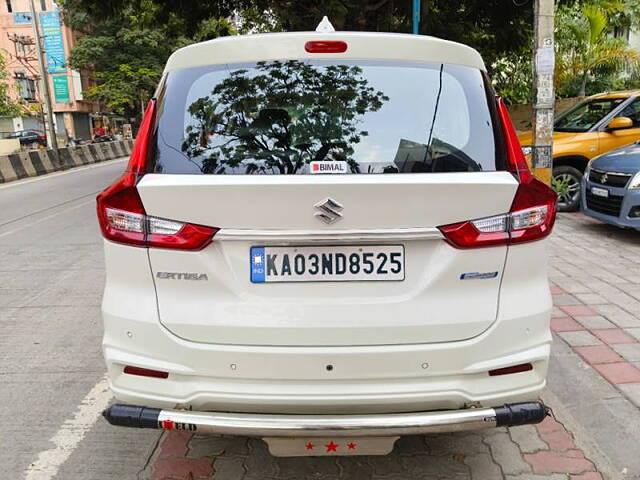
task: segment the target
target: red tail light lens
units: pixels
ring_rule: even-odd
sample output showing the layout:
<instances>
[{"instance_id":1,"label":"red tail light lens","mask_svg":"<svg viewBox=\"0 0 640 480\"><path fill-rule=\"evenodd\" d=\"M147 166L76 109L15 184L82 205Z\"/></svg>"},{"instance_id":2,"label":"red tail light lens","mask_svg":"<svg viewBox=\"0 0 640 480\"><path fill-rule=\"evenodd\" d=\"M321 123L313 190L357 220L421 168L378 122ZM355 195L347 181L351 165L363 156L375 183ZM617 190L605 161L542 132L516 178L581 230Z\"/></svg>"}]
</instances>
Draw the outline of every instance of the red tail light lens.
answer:
<instances>
[{"instance_id":1,"label":"red tail light lens","mask_svg":"<svg viewBox=\"0 0 640 480\"><path fill-rule=\"evenodd\" d=\"M502 99L497 97L497 109L503 132L506 145L509 165L508 166L509 170L519 179L521 183L525 183L534 178L528 166L514 127L509 115L506 105Z\"/></svg>"},{"instance_id":2,"label":"red tail light lens","mask_svg":"<svg viewBox=\"0 0 640 480\"><path fill-rule=\"evenodd\" d=\"M130 366L125 366L123 372L127 374L139 376L144 376L148 377L165 379L168 378L168 372L159 371L155 370L138 367Z\"/></svg>"},{"instance_id":3,"label":"red tail light lens","mask_svg":"<svg viewBox=\"0 0 640 480\"><path fill-rule=\"evenodd\" d=\"M442 226L438 227L449 243L458 248L474 248L506 244L523 243L540 239L550 234L555 220L557 195L547 186L538 180L532 177L528 183L521 183L518 187L510 212L494 216Z\"/></svg>"},{"instance_id":4,"label":"red tail light lens","mask_svg":"<svg viewBox=\"0 0 640 480\"><path fill-rule=\"evenodd\" d=\"M509 169L520 181L509 212L502 214L438 227L449 243L458 248L474 248L498 245L523 243L540 239L550 234L555 221L557 196L553 190L535 178L530 171L503 101L498 98L498 110L505 137L509 161Z\"/></svg>"},{"instance_id":5,"label":"red tail light lens","mask_svg":"<svg viewBox=\"0 0 640 480\"><path fill-rule=\"evenodd\" d=\"M310 41L305 43L305 51L309 53L343 53L347 51L348 46L346 42L342 41Z\"/></svg>"},{"instance_id":6,"label":"red tail light lens","mask_svg":"<svg viewBox=\"0 0 640 480\"><path fill-rule=\"evenodd\" d=\"M153 98L148 104L143 117L130 158L126 171L139 175L143 175L146 171L146 163L148 156L148 151L155 121L156 113L156 102Z\"/></svg>"},{"instance_id":7,"label":"red tail light lens","mask_svg":"<svg viewBox=\"0 0 640 480\"><path fill-rule=\"evenodd\" d=\"M533 370L533 366L529 363L524 363L526 364L521 364L513 366L488 371L489 376L495 376L511 374L529 371Z\"/></svg>"},{"instance_id":8,"label":"red tail light lens","mask_svg":"<svg viewBox=\"0 0 640 480\"><path fill-rule=\"evenodd\" d=\"M104 238L115 242L138 246L188 250L200 250L210 243L217 230L211 227L200 226L146 215L144 208L136 187L137 182L145 172L145 168L149 142L151 138L155 114L155 104L152 100L147 108L126 171L121 178L97 196L97 215Z\"/></svg>"}]
</instances>

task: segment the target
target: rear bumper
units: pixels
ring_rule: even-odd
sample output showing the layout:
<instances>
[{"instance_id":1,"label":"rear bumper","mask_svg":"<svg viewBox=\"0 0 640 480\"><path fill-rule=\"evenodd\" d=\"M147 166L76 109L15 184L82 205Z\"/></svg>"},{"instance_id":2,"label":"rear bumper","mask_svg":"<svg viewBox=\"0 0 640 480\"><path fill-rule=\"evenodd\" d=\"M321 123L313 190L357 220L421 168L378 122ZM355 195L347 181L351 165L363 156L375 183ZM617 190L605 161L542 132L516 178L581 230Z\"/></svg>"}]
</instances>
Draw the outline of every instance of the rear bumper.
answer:
<instances>
[{"instance_id":1,"label":"rear bumper","mask_svg":"<svg viewBox=\"0 0 640 480\"><path fill-rule=\"evenodd\" d=\"M104 329L103 349L111 388L118 402L160 408L262 414L378 414L462 409L467 405L491 407L514 403L535 401L544 387L551 341L549 326L551 303L544 261L532 262L532 258L545 260L547 240L511 247L502 280L498 319L485 332L468 340L425 344L401 344L354 346L305 346L293 347L211 344L188 341L171 333L158 322L156 297L146 252L140 249L112 244L107 247L113 261L107 263L107 279L103 307ZM126 365L167 372L169 378L153 378L124 374L123 370ZM532 370L509 375L489 376L488 371L531 362ZM117 264L129 266L111 271L110 267Z\"/></svg>"},{"instance_id":2,"label":"rear bumper","mask_svg":"<svg viewBox=\"0 0 640 480\"><path fill-rule=\"evenodd\" d=\"M479 408L443 411L390 414L355 415L285 415L202 412L170 410L115 404L104 410L103 415L111 425L130 427L196 431L207 434L220 434L262 437L294 437L298 436L313 437L356 437L410 435L480 429L490 427L513 426L540 423L549 412L542 402L531 402L507 405L493 408Z\"/></svg>"}]
</instances>

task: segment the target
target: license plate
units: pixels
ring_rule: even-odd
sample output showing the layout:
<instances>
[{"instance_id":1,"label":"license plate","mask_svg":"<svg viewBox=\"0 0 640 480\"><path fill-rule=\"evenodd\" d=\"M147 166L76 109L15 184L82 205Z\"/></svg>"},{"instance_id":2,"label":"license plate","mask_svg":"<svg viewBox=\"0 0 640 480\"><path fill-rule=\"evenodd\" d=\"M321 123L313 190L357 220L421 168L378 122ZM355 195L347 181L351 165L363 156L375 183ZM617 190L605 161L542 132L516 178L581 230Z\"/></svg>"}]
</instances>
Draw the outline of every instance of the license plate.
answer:
<instances>
[{"instance_id":1,"label":"license plate","mask_svg":"<svg viewBox=\"0 0 640 480\"><path fill-rule=\"evenodd\" d=\"M250 268L251 282L256 283L285 282L320 282L343 281L404 281L404 245L364 245L362 246L296 246L276 247L254 246L250 248Z\"/></svg>"},{"instance_id":2,"label":"license plate","mask_svg":"<svg viewBox=\"0 0 640 480\"><path fill-rule=\"evenodd\" d=\"M610 192L606 189L597 187L591 187L591 193L596 196L607 198L608 198Z\"/></svg>"},{"instance_id":3,"label":"license plate","mask_svg":"<svg viewBox=\"0 0 640 480\"><path fill-rule=\"evenodd\" d=\"M394 444L399 437L395 437L335 438L306 438L302 437L288 438L271 437L262 439L267 443L270 453L274 456L282 457L305 456L342 456L365 455L387 455L393 450Z\"/></svg>"}]
</instances>

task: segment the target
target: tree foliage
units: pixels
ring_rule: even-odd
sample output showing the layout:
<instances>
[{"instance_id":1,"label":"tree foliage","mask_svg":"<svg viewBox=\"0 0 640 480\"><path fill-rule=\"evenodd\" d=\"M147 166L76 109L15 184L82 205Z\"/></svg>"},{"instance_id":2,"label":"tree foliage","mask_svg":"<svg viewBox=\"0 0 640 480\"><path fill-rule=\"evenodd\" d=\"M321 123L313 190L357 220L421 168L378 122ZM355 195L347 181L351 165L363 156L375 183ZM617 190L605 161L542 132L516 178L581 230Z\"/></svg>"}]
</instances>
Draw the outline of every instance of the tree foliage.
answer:
<instances>
[{"instance_id":1,"label":"tree foliage","mask_svg":"<svg viewBox=\"0 0 640 480\"><path fill-rule=\"evenodd\" d=\"M587 84L592 77L606 78L620 73L626 68L630 70L637 69L640 58L638 52L628 46L626 40L611 36L611 25L606 9L594 4L590 4L582 6L577 5L559 10L557 17L556 40L557 49L556 68L556 84L561 94L577 94L583 96L587 93Z\"/></svg>"},{"instance_id":2,"label":"tree foliage","mask_svg":"<svg viewBox=\"0 0 640 480\"><path fill-rule=\"evenodd\" d=\"M214 87L209 95L197 99L187 107L191 118L181 150L191 159L198 159L204 173L224 173L240 167L248 173L260 173L273 170L289 174L295 173L311 161L332 160L346 161L353 171L358 171L358 164L353 160L354 146L368 133L358 127L359 120L365 113L379 110L388 97L371 87L358 66L334 65L320 67L296 60L259 62L253 72L244 69L236 70Z\"/></svg>"},{"instance_id":3,"label":"tree foliage","mask_svg":"<svg viewBox=\"0 0 640 480\"><path fill-rule=\"evenodd\" d=\"M478 0L422 0L420 33L464 43L479 50L489 66L497 59L528 47L532 37L533 12L532 1ZM265 16L266 21L277 18L277 28L286 31L314 30L323 15L327 15L337 30L376 31L410 33L412 29L412 0L329 0L322 2L315 0L254 0L253 4L262 12L271 12L273 17Z\"/></svg>"},{"instance_id":4,"label":"tree foliage","mask_svg":"<svg viewBox=\"0 0 640 480\"><path fill-rule=\"evenodd\" d=\"M0 116L16 117L24 114L26 110L23 105L22 105L11 96L11 87L8 82L9 76L6 66L5 52L0 50Z\"/></svg>"},{"instance_id":5,"label":"tree foliage","mask_svg":"<svg viewBox=\"0 0 640 480\"><path fill-rule=\"evenodd\" d=\"M201 2L179 1L165 3L160 0L85 1L81 0L64 0L62 4L65 22L77 30L85 33L78 40L68 60L73 69L94 69L97 85L86 92L87 97L101 100L108 110L131 117L141 115L141 104L151 97L159 79L164 65L170 54L176 49L191 43L234 33L234 29L226 17L231 14L231 8L221 8L222 2Z\"/></svg>"}]
</instances>

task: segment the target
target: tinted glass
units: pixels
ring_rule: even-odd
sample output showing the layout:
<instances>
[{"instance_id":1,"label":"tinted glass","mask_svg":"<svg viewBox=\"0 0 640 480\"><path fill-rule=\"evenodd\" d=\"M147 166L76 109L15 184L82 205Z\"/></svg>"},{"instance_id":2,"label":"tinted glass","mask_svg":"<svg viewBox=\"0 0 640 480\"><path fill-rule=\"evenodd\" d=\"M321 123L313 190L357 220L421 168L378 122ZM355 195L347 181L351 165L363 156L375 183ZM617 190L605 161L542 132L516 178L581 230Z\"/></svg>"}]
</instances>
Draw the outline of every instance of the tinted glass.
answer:
<instances>
[{"instance_id":1,"label":"tinted glass","mask_svg":"<svg viewBox=\"0 0 640 480\"><path fill-rule=\"evenodd\" d=\"M633 128L640 128L640 100L635 100L630 104L623 109L620 113L615 116L620 117L625 117L630 118L633 122Z\"/></svg>"},{"instance_id":2,"label":"tinted glass","mask_svg":"<svg viewBox=\"0 0 640 480\"><path fill-rule=\"evenodd\" d=\"M592 128L614 109L627 99L599 99L591 100L580 103L559 115L554 124L554 131L575 132L585 132Z\"/></svg>"},{"instance_id":3,"label":"tinted glass","mask_svg":"<svg viewBox=\"0 0 640 480\"><path fill-rule=\"evenodd\" d=\"M479 70L460 66L418 63L291 60L192 68L175 71L169 74L159 96L156 144L151 171L160 173L203 174L305 174L315 167L312 162L336 162L348 173L389 173L487 171L496 170L496 153L492 117L482 74Z\"/></svg>"}]
</instances>

